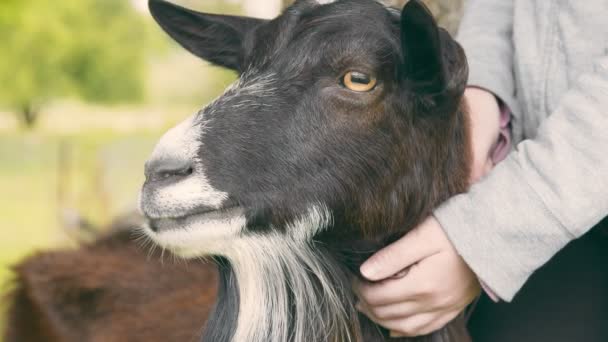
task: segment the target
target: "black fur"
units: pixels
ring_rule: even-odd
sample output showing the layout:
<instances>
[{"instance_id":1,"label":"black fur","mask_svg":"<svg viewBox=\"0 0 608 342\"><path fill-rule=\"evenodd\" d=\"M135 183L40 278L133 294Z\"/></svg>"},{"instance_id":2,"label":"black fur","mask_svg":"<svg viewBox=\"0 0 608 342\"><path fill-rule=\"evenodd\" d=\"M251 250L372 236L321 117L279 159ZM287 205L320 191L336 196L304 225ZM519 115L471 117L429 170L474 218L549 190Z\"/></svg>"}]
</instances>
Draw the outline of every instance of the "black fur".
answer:
<instances>
[{"instance_id":1,"label":"black fur","mask_svg":"<svg viewBox=\"0 0 608 342\"><path fill-rule=\"evenodd\" d=\"M166 32L186 49L192 53L202 58L224 67L236 70L240 70L240 48L247 33L251 28L260 25L264 20L251 18L222 15L203 14L162 1L150 1L149 6L151 14ZM164 23L171 23L169 26Z\"/></svg>"}]
</instances>

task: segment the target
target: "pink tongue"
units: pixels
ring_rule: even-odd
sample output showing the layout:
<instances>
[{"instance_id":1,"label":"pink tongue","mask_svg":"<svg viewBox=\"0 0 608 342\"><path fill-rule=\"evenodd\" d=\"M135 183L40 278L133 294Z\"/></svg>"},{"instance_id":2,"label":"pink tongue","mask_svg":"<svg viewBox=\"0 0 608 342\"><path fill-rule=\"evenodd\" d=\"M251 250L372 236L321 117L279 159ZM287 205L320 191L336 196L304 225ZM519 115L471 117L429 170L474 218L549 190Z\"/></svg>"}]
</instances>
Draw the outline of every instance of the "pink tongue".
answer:
<instances>
[{"instance_id":1,"label":"pink tongue","mask_svg":"<svg viewBox=\"0 0 608 342\"><path fill-rule=\"evenodd\" d=\"M504 160L510 151L512 146L510 131L510 126L511 116L510 112L506 106L503 106L501 113L499 122L500 126L500 134L491 156L494 165L498 164L500 161Z\"/></svg>"}]
</instances>

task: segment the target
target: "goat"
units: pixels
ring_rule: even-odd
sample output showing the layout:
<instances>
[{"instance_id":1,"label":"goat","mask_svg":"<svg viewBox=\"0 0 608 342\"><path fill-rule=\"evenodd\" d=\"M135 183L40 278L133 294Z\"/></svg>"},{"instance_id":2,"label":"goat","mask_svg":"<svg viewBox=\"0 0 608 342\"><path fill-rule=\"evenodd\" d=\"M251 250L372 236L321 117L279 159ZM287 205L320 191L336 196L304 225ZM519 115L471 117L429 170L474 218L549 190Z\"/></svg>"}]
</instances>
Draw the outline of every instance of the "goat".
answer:
<instances>
[{"instance_id":1,"label":"goat","mask_svg":"<svg viewBox=\"0 0 608 342\"><path fill-rule=\"evenodd\" d=\"M400 13L370 0L339 1L323 4L310 0L300 0L274 20L203 14L158 0L150 0L150 11L162 27L189 51L217 65L238 71L241 79L196 116L169 132L161 141L146 166L147 181L142 190L142 209L151 222L142 230L158 244L186 257L213 256L219 268L219 290L215 268L191 260L186 265L161 265L154 255L148 260L123 231L75 251L47 253L30 259L17 268L19 286L13 295L7 341L141 341L172 341L191 340L207 320L204 341L384 341L388 333L355 311L350 279L358 276L358 266L374 252L406 233L443 200L466 189L469 170L468 127L461 99L467 75L466 61L460 48L437 24L419 1L412 0ZM468 341L463 322L459 320L430 336L402 341ZM209 305L218 290L217 301L212 317L208 320Z\"/></svg>"},{"instance_id":2,"label":"goat","mask_svg":"<svg viewBox=\"0 0 608 342\"><path fill-rule=\"evenodd\" d=\"M271 342L340 341L385 341L388 333L357 312L351 282L358 274L358 267L368 256L407 233L445 199L467 189L470 157L467 119L462 98L467 79L467 66L464 52L445 30L439 28L429 11L419 0L409 1L400 13L371 0L325 1L298 0L275 20L267 20L200 13L160 0L149 0L151 13L162 28L186 49L209 62L237 71L240 79L219 98L163 136L145 166L146 179L140 195L140 208L149 221L141 229L151 240L185 258L212 257L218 262L220 281L217 304L206 326L202 340L218 342L267 341ZM429 336L401 341L468 341L462 319Z\"/></svg>"}]
</instances>

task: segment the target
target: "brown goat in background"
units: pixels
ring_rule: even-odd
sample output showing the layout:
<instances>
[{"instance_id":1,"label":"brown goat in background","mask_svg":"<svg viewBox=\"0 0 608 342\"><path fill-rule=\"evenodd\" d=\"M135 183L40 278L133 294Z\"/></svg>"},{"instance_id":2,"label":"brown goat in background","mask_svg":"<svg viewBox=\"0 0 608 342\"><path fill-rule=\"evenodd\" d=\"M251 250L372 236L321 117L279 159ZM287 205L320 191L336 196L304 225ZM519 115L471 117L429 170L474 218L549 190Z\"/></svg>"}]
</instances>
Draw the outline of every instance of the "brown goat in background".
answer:
<instances>
[{"instance_id":1,"label":"brown goat in background","mask_svg":"<svg viewBox=\"0 0 608 342\"><path fill-rule=\"evenodd\" d=\"M134 240L132 231L120 230L76 250L45 252L32 256L15 268L17 289L10 296L11 304L8 314L5 342L114 341L198 341L202 326L215 302L217 282L217 271L214 265L197 261L192 262L174 261L166 256L162 261L160 249L149 254Z\"/></svg>"}]
</instances>

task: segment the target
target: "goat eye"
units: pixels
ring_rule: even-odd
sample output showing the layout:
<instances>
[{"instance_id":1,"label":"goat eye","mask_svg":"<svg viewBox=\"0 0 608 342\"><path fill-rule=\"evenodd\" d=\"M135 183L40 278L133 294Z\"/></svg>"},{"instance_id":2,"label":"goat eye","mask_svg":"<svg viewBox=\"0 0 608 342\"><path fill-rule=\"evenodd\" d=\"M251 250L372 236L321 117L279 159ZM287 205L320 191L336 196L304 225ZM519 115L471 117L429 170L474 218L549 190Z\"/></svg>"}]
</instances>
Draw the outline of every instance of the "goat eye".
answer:
<instances>
[{"instance_id":1,"label":"goat eye","mask_svg":"<svg viewBox=\"0 0 608 342\"><path fill-rule=\"evenodd\" d=\"M375 77L364 73L355 71L352 71L345 74L342 80L342 84L347 88L354 91L359 92L366 92L370 91L374 89L377 83L377 81Z\"/></svg>"}]
</instances>

